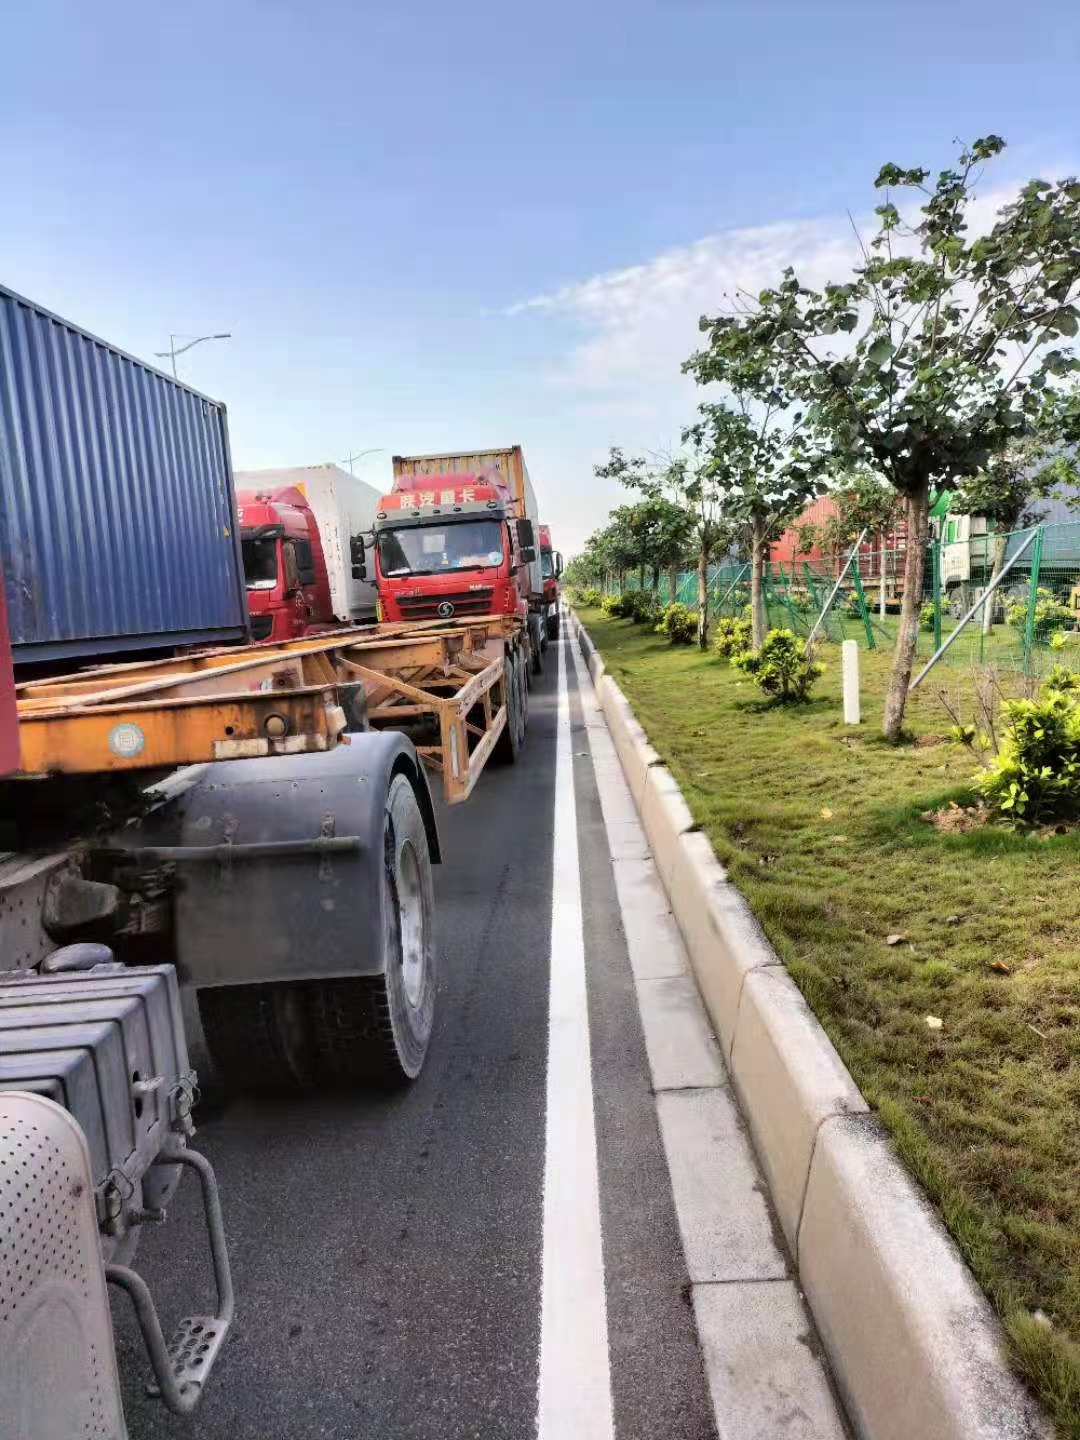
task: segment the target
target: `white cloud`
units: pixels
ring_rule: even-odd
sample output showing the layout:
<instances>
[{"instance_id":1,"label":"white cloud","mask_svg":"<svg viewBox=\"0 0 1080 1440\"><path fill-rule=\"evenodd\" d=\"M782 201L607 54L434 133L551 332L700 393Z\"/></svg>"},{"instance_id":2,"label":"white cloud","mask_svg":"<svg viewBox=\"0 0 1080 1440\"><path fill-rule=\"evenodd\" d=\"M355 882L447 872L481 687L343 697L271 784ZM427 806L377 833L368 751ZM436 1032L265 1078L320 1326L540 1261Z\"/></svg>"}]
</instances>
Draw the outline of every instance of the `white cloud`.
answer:
<instances>
[{"instance_id":1,"label":"white cloud","mask_svg":"<svg viewBox=\"0 0 1080 1440\"><path fill-rule=\"evenodd\" d=\"M686 246L667 249L645 263L600 274L550 294L533 297L510 307L509 315L546 314L568 317L582 335L551 378L557 384L592 391L651 391L658 386L680 389L679 366L699 344L698 320L703 313L717 313L740 288L755 293L777 281L786 265L794 265L807 283L816 284L848 272L859 252L848 220L793 222L715 233Z\"/></svg>"},{"instance_id":2,"label":"white cloud","mask_svg":"<svg viewBox=\"0 0 1080 1440\"><path fill-rule=\"evenodd\" d=\"M703 341L698 325L701 315L722 312L739 290L754 294L778 282L785 268L793 266L802 282L814 287L847 277L860 258L859 241L850 217L838 216L716 232L688 245L670 248L641 264L605 272L550 293L532 297L508 307L507 315L548 315L568 318L581 336L548 377L553 384L583 391L634 394L659 399L656 388L685 397L685 382L680 383L680 365ZM1015 196L1014 189L1001 188L976 197L968 216L972 233L989 228L1002 204ZM873 234L877 223L873 215L856 222L862 236Z\"/></svg>"},{"instance_id":3,"label":"white cloud","mask_svg":"<svg viewBox=\"0 0 1080 1440\"><path fill-rule=\"evenodd\" d=\"M672 448L700 397L694 382L680 373L681 363L704 342L698 324L701 315L721 313L739 289L754 294L778 282L785 267L792 266L803 282L814 287L846 279L860 259L859 241L846 214L712 233L691 244L669 248L640 264L604 272L554 291L522 300L504 312L527 324L553 326L555 347L543 377L559 400L558 444L561 465L551 465L550 514L564 532L560 543L569 552L580 547L588 531L603 523L609 507L626 497L616 486L594 480L591 465L614 443L631 452ZM989 228L1000 206L1016 194L1010 186L980 194L969 215L972 232ZM872 215L857 220L861 235L873 235L877 222Z\"/></svg>"}]
</instances>

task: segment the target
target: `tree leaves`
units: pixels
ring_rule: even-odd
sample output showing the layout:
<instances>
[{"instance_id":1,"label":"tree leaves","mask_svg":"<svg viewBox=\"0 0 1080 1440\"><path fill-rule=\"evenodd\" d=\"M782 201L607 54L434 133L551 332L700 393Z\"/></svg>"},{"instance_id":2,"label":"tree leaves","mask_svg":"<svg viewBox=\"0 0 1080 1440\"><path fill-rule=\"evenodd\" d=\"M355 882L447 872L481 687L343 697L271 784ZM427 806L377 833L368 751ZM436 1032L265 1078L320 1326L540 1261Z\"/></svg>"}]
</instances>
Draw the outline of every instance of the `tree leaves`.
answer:
<instances>
[{"instance_id":1,"label":"tree leaves","mask_svg":"<svg viewBox=\"0 0 1080 1440\"><path fill-rule=\"evenodd\" d=\"M866 353L867 362L880 368L890 361L895 352L893 344L887 336L880 336L868 346Z\"/></svg>"}]
</instances>

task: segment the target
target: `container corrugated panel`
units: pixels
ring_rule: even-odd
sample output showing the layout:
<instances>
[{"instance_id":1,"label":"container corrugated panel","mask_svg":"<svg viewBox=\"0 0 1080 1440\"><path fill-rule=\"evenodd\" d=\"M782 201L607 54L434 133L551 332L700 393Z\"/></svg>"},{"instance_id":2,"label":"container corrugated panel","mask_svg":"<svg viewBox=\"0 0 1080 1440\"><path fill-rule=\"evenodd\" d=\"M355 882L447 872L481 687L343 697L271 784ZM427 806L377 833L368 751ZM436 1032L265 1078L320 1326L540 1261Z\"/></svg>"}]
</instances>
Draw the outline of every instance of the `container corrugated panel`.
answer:
<instances>
[{"instance_id":1,"label":"container corrugated panel","mask_svg":"<svg viewBox=\"0 0 1080 1440\"><path fill-rule=\"evenodd\" d=\"M513 495L520 501L532 496L521 445L483 451L393 457L393 473L395 477L402 474L451 473L472 473L482 470L495 469L502 475ZM533 515L535 511L526 504L525 513Z\"/></svg>"},{"instance_id":2,"label":"container corrugated panel","mask_svg":"<svg viewBox=\"0 0 1080 1440\"><path fill-rule=\"evenodd\" d=\"M126 651L223 642L247 635L247 613L224 407L0 286L0 569L3 573L13 654L16 662L92 657Z\"/></svg>"},{"instance_id":3,"label":"container corrugated panel","mask_svg":"<svg viewBox=\"0 0 1080 1440\"><path fill-rule=\"evenodd\" d=\"M20 768L20 747L15 688L6 620L3 586L0 584L0 777Z\"/></svg>"}]
</instances>

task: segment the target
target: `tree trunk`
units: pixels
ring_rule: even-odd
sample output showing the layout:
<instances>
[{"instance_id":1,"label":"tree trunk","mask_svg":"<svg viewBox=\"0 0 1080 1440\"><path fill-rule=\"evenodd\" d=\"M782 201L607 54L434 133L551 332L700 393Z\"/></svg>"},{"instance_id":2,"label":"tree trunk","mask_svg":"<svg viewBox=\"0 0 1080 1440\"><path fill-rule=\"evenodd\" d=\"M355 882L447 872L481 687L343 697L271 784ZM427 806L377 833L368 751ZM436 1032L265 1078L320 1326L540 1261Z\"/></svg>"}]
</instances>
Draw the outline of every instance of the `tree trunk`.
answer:
<instances>
[{"instance_id":1,"label":"tree trunk","mask_svg":"<svg viewBox=\"0 0 1080 1440\"><path fill-rule=\"evenodd\" d=\"M671 604L677 601L678 580L679 568L677 565L671 565L668 570L669 588L668 603Z\"/></svg>"},{"instance_id":2,"label":"tree trunk","mask_svg":"<svg viewBox=\"0 0 1080 1440\"><path fill-rule=\"evenodd\" d=\"M1004 566L1008 538L1007 531L994 535L994 553L991 574L987 583L987 589L994 582ZM990 634L993 623L993 616L998 597L997 592L983 605L982 624L982 631L984 635Z\"/></svg>"},{"instance_id":3,"label":"tree trunk","mask_svg":"<svg viewBox=\"0 0 1080 1440\"><path fill-rule=\"evenodd\" d=\"M887 613L887 583L886 576L888 552L887 547L887 532L883 531L881 537L880 560L879 609L879 617L883 622Z\"/></svg>"},{"instance_id":4,"label":"tree trunk","mask_svg":"<svg viewBox=\"0 0 1080 1440\"><path fill-rule=\"evenodd\" d=\"M699 553L697 570L698 610L697 637L699 649L706 650L708 642L708 578L709 542L704 538Z\"/></svg>"},{"instance_id":5,"label":"tree trunk","mask_svg":"<svg viewBox=\"0 0 1080 1440\"><path fill-rule=\"evenodd\" d=\"M617 573L618 592L620 595L624 593L625 585L625 572L621 570Z\"/></svg>"},{"instance_id":6,"label":"tree trunk","mask_svg":"<svg viewBox=\"0 0 1080 1440\"><path fill-rule=\"evenodd\" d=\"M763 574L766 549L765 524L763 519L756 517L752 521L751 560L751 595L752 641L753 648L757 649L763 644L768 628L768 619L763 590Z\"/></svg>"},{"instance_id":7,"label":"tree trunk","mask_svg":"<svg viewBox=\"0 0 1080 1440\"><path fill-rule=\"evenodd\" d=\"M645 589L646 569L646 563L644 558L640 561L639 568L639 583L638 588L643 591Z\"/></svg>"},{"instance_id":8,"label":"tree trunk","mask_svg":"<svg viewBox=\"0 0 1080 1440\"><path fill-rule=\"evenodd\" d=\"M654 593L658 591L659 587L659 582L660 566L652 566L652 585L651 587Z\"/></svg>"},{"instance_id":9,"label":"tree trunk","mask_svg":"<svg viewBox=\"0 0 1080 1440\"><path fill-rule=\"evenodd\" d=\"M929 483L925 479L914 492L905 495L906 545L901 620L885 704L883 732L886 739L896 743L900 736L919 633L919 625L925 567L929 503Z\"/></svg>"}]
</instances>

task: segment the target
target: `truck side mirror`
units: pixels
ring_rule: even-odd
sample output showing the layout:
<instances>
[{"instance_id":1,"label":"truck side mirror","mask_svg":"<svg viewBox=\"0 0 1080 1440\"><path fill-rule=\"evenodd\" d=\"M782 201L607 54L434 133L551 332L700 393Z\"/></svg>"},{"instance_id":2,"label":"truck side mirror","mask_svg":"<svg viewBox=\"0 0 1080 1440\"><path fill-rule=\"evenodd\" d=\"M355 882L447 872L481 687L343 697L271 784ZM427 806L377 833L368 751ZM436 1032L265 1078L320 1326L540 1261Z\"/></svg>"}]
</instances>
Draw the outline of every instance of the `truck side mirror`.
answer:
<instances>
[{"instance_id":1,"label":"truck side mirror","mask_svg":"<svg viewBox=\"0 0 1080 1440\"><path fill-rule=\"evenodd\" d=\"M555 557L555 573L557 578L562 576L564 566L564 562L561 553L556 552Z\"/></svg>"},{"instance_id":2,"label":"truck side mirror","mask_svg":"<svg viewBox=\"0 0 1080 1440\"><path fill-rule=\"evenodd\" d=\"M367 580L366 551L365 542L362 535L353 535L350 540L350 550L352 573L352 579Z\"/></svg>"},{"instance_id":3,"label":"truck side mirror","mask_svg":"<svg viewBox=\"0 0 1080 1440\"><path fill-rule=\"evenodd\" d=\"M284 541L282 545L282 557L284 576L284 593L287 598L295 594L300 587L300 578L294 545L292 541Z\"/></svg>"},{"instance_id":4,"label":"truck side mirror","mask_svg":"<svg viewBox=\"0 0 1080 1440\"><path fill-rule=\"evenodd\" d=\"M538 557L538 553L532 521L527 518L522 518L516 521L516 535L521 564L533 564Z\"/></svg>"}]
</instances>

